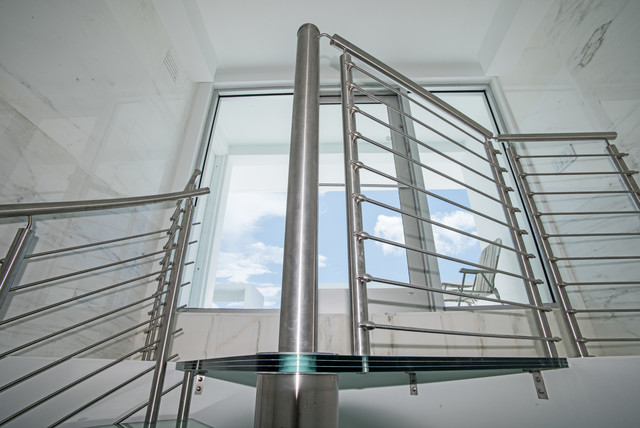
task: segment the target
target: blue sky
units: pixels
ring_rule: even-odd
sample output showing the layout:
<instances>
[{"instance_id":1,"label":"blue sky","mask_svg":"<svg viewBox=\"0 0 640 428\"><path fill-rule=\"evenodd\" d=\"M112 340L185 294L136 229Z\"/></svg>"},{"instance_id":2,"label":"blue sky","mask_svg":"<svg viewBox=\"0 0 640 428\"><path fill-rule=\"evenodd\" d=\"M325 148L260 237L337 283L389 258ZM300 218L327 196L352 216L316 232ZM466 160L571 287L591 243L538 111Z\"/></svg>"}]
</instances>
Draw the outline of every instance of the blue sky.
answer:
<instances>
[{"instance_id":1,"label":"blue sky","mask_svg":"<svg viewBox=\"0 0 640 428\"><path fill-rule=\"evenodd\" d=\"M284 192L258 195L244 193L228 201L225 225L220 250L219 266L216 278L217 284L250 284L263 294L265 308L279 308L285 223L284 210ZM344 192L335 188L324 188L319 195L319 263L318 276L320 288L347 287L347 263L345 201ZM367 272L375 276L408 282L405 250L368 241L365 248ZM366 231L388 239L402 242L402 227L400 214L366 203L363 209L363 221ZM481 247L472 239L435 227L434 231L437 251L467 260L476 261ZM471 233L476 232L472 215L430 196L428 200L432 218ZM442 280L446 282L460 282L459 264L440 259L439 266ZM364 191L367 196L390 205L398 206L397 190L392 189ZM465 190L439 190L438 194L465 205L469 203ZM253 204L253 212L246 213L246 201L259 197L262 211ZM241 302L215 302L219 307L242 307Z\"/></svg>"}]
</instances>

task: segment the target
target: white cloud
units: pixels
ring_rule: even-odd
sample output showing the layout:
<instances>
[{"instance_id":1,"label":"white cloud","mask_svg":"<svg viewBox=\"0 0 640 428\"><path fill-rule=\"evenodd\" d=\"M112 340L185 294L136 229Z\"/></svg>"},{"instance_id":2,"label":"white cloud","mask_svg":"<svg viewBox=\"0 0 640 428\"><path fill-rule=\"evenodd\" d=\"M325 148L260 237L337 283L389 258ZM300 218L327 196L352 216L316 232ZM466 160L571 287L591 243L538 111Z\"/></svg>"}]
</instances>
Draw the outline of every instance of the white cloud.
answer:
<instances>
[{"instance_id":1,"label":"white cloud","mask_svg":"<svg viewBox=\"0 0 640 428\"><path fill-rule=\"evenodd\" d=\"M234 235L243 234L255 229L257 222L261 219L265 217L275 216L284 217L286 212L286 194L282 193L260 193L230 192L228 198L224 221L224 226L225 232Z\"/></svg>"},{"instance_id":2,"label":"white cloud","mask_svg":"<svg viewBox=\"0 0 640 428\"><path fill-rule=\"evenodd\" d=\"M439 253L458 256L479 243L475 240L450 230L435 226L433 228L436 249ZM375 235L383 238L401 243L404 243L404 232L401 216L392 216L378 215L374 230ZM462 230L469 233L476 233L474 217L471 214L460 210L451 212L437 213L431 216L433 220L451 227ZM381 247L384 254L387 255L391 254L398 255L402 254L403 250L402 248L376 242Z\"/></svg>"},{"instance_id":3,"label":"white cloud","mask_svg":"<svg viewBox=\"0 0 640 428\"><path fill-rule=\"evenodd\" d=\"M375 235L385 239L395 241L404 244L404 234L401 216L392 216L378 215L374 230ZM385 255L393 254L398 255L402 254L403 249L401 248L382 243L376 242L377 245L381 246L382 250Z\"/></svg>"},{"instance_id":4,"label":"white cloud","mask_svg":"<svg viewBox=\"0 0 640 428\"><path fill-rule=\"evenodd\" d=\"M318 257L318 267L320 268L327 267L327 262L328 258L325 256L321 254L319 254Z\"/></svg>"},{"instance_id":5,"label":"white cloud","mask_svg":"<svg viewBox=\"0 0 640 428\"><path fill-rule=\"evenodd\" d=\"M453 231L439 227L433 227L436 249L440 253L451 255L459 255L478 244L478 241ZM464 211L458 210L456 211L443 213L439 212L432 216L433 220L451 227L475 234L476 232L473 215Z\"/></svg>"},{"instance_id":6,"label":"white cloud","mask_svg":"<svg viewBox=\"0 0 640 428\"><path fill-rule=\"evenodd\" d=\"M227 252L221 251L218 262L217 278L224 278L231 282L240 283L248 283L250 276L268 273L272 273L267 264L282 264L283 254L283 247L268 245L261 242L252 243L244 252Z\"/></svg>"}]
</instances>

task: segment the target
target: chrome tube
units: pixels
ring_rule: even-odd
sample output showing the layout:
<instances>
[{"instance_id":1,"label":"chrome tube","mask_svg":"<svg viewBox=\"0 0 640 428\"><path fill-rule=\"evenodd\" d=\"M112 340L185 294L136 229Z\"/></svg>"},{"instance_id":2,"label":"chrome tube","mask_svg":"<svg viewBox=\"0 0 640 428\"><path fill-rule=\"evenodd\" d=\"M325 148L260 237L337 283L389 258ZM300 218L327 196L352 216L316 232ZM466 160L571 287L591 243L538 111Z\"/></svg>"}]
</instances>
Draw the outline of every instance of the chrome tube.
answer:
<instances>
[{"instance_id":1,"label":"chrome tube","mask_svg":"<svg viewBox=\"0 0 640 428\"><path fill-rule=\"evenodd\" d=\"M412 251L462 264L497 273L516 278L522 279L526 281L538 283L542 281L537 281L533 275L527 276L511 272L480 265L469 261L438 253L434 251L427 250L417 247L404 244L394 241L372 235L363 232L356 235L361 239L370 239L374 241ZM520 250L519 252L518 257L523 257ZM542 306L537 301L536 306Z\"/></svg>"},{"instance_id":2,"label":"chrome tube","mask_svg":"<svg viewBox=\"0 0 640 428\"><path fill-rule=\"evenodd\" d=\"M191 224L193 220L193 203L191 199L187 199L178 237L177 246L174 253L173 264L169 280L168 291L163 308L163 317L161 326L159 332L159 342L156 353L156 363L154 373L145 420L145 424L155 424L159 413L168 355L170 350L172 333L174 329L176 308L178 297L178 286L181 282L183 267L185 260Z\"/></svg>"},{"instance_id":3,"label":"chrome tube","mask_svg":"<svg viewBox=\"0 0 640 428\"><path fill-rule=\"evenodd\" d=\"M398 213L403 215L407 215L438 227L449 230L453 232L458 233L472 239L480 241L520 254L528 256L532 256L530 253L513 248L507 245L496 242L462 230L433 220L432 219L420 216L373 199L369 198L364 195L357 195L360 202L367 202L372 204ZM449 201L448 199L442 197L442 200ZM451 203L455 203L452 200Z\"/></svg>"},{"instance_id":4,"label":"chrome tube","mask_svg":"<svg viewBox=\"0 0 640 428\"><path fill-rule=\"evenodd\" d=\"M493 222L513 230L519 233L523 233L524 231L509 224L496 219L494 216L474 210L463 205L447 199L437 194L413 185L410 183L383 172L360 162L359 161L355 167L365 169L373 173L383 177L424 194L449 203L450 204L456 206Z\"/></svg>"},{"instance_id":5,"label":"chrome tube","mask_svg":"<svg viewBox=\"0 0 640 428\"><path fill-rule=\"evenodd\" d=\"M370 344L368 330L361 328L361 323L368 320L367 287L361 278L365 272L365 263L364 246L356 233L363 230L361 205L355 196L360 194L360 183L359 174L353 163L358 161L358 150L357 141L353 133L356 129L355 117L350 109L354 104L353 90L348 86L352 79L351 71L347 64L350 58L346 53L341 56L341 79L343 136L345 175L345 195L346 199L348 259L351 319L351 347L353 355L370 355Z\"/></svg>"},{"instance_id":6,"label":"chrome tube","mask_svg":"<svg viewBox=\"0 0 640 428\"><path fill-rule=\"evenodd\" d=\"M19 286L14 287L10 290L12 292L47 283L76 276L83 274L88 273L131 262L139 260L163 253L165 250L158 251L127 259L86 269L73 272L66 274L40 280Z\"/></svg>"},{"instance_id":7,"label":"chrome tube","mask_svg":"<svg viewBox=\"0 0 640 428\"><path fill-rule=\"evenodd\" d=\"M386 284L399 286L413 289L422 290L459 297L465 297L502 304L505 304L528 309L535 309L547 312L552 312L551 308L544 306L540 306L512 301L475 295L462 292L450 291L443 289L414 284L366 275L361 278L366 282L376 282Z\"/></svg>"},{"instance_id":8,"label":"chrome tube","mask_svg":"<svg viewBox=\"0 0 640 428\"><path fill-rule=\"evenodd\" d=\"M147 346L145 345L115 360L72 382L40 399L0 421L0 426L18 417L49 400L100 373L112 367L126 359L142 351Z\"/></svg>"},{"instance_id":9,"label":"chrome tube","mask_svg":"<svg viewBox=\"0 0 640 428\"><path fill-rule=\"evenodd\" d=\"M181 393L179 402L179 406L176 419L176 428L187 428L190 410L191 399L193 391L193 385L196 374L191 371L185 371L183 377Z\"/></svg>"},{"instance_id":10,"label":"chrome tube","mask_svg":"<svg viewBox=\"0 0 640 428\"><path fill-rule=\"evenodd\" d=\"M50 214L55 214L101 210L129 207L139 206L179 200L211 193L209 188L202 188L188 191L167 193L155 195L122 198L79 201L49 202L45 203L12 204L0 205L0 218L23 216L30 216Z\"/></svg>"},{"instance_id":11,"label":"chrome tube","mask_svg":"<svg viewBox=\"0 0 640 428\"><path fill-rule=\"evenodd\" d=\"M30 316L62 305L68 303L85 298L89 296L93 295L119 287L123 285L129 284L145 278L147 278L166 271L164 270L145 275L121 282L102 288L89 292L42 307L21 314L4 320L0 321L0 326L25 318Z\"/></svg>"},{"instance_id":12,"label":"chrome tube","mask_svg":"<svg viewBox=\"0 0 640 428\"><path fill-rule=\"evenodd\" d=\"M623 156L614 144L609 144L606 148L618 172L619 172L623 182L628 191L636 209L636 210L640 212L640 188L635 180L632 179L631 175L632 171L630 171L622 158Z\"/></svg>"},{"instance_id":13,"label":"chrome tube","mask_svg":"<svg viewBox=\"0 0 640 428\"><path fill-rule=\"evenodd\" d=\"M329 428L338 426L338 389L337 374L296 374L262 373L258 375L256 406L254 422L254 428L287 427L314 428Z\"/></svg>"},{"instance_id":14,"label":"chrome tube","mask_svg":"<svg viewBox=\"0 0 640 428\"><path fill-rule=\"evenodd\" d=\"M431 172L457 184L462 187L475 192L493 201L502 205L504 204L502 201L465 183L450 176L443 172L429 166L417 160L402 154L397 151L383 145L362 135L358 134L358 138L362 139L373 145L390 153L396 156L401 157L413 164L421 167ZM356 112L361 114L388 128L389 130L417 143L422 144L419 140L407 134L401 130L390 125L366 113L355 107ZM488 179L498 186L501 185L493 179ZM482 176L483 175L477 172L476 173Z\"/></svg>"},{"instance_id":15,"label":"chrome tube","mask_svg":"<svg viewBox=\"0 0 640 428\"><path fill-rule=\"evenodd\" d=\"M370 98L377 101L392 110L400 116L413 122L417 123L443 139L447 140L458 146L463 146L451 138L408 113L394 106L390 103L372 94L356 85L352 85L352 88L356 88ZM472 168L467 164L460 161L436 149L413 136L409 135L406 131L393 127L390 124L386 126L391 130L406 138L450 161L465 169L490 181L495 184L497 184L494 179ZM489 161L481 157L486 162L490 162Z\"/></svg>"},{"instance_id":16,"label":"chrome tube","mask_svg":"<svg viewBox=\"0 0 640 428\"><path fill-rule=\"evenodd\" d=\"M29 258L33 258L45 256L67 252L109 244L119 242L130 240L142 237L151 236L157 234L168 232L171 229L165 229L157 231L134 235L113 239L86 244L53 250L30 254L24 257L25 259Z\"/></svg>"},{"instance_id":17,"label":"chrome tube","mask_svg":"<svg viewBox=\"0 0 640 428\"><path fill-rule=\"evenodd\" d=\"M407 91L400 91L382 80L351 62L348 64L353 69L359 71L374 80L393 93L427 111L449 125L455 128L481 144L486 145L485 141L480 139L458 125L442 116L425 105L409 97ZM488 160L479 154L463 145L448 137L444 136L444 138L451 142L458 147L483 160L489 162Z\"/></svg>"},{"instance_id":18,"label":"chrome tube","mask_svg":"<svg viewBox=\"0 0 640 428\"><path fill-rule=\"evenodd\" d=\"M298 31L297 53L296 60L288 185L282 285L281 308L278 352L315 352L317 345L317 219L318 211L319 129L319 31L313 24L304 24Z\"/></svg>"},{"instance_id":19,"label":"chrome tube","mask_svg":"<svg viewBox=\"0 0 640 428\"><path fill-rule=\"evenodd\" d=\"M477 337L508 339L512 339L531 340L547 342L557 342L561 340L559 337L536 336L501 334L467 332L451 330L432 329L422 328L408 327L380 324L378 324L370 321L366 323L365 327L369 329L379 329L403 331L437 334L453 335Z\"/></svg>"},{"instance_id":20,"label":"chrome tube","mask_svg":"<svg viewBox=\"0 0 640 428\"><path fill-rule=\"evenodd\" d=\"M488 138L492 137L493 133L456 109L438 98L405 76L341 37L336 34L331 37L331 44L347 52L388 77L401 84L413 93L427 100L452 116L458 119L476 131Z\"/></svg>"},{"instance_id":21,"label":"chrome tube","mask_svg":"<svg viewBox=\"0 0 640 428\"><path fill-rule=\"evenodd\" d=\"M22 382L69 360L74 357L94 348L108 342L145 325L147 322L145 321L106 338L93 343L92 344L64 356L50 363L20 377L0 387L0 393Z\"/></svg>"},{"instance_id":22,"label":"chrome tube","mask_svg":"<svg viewBox=\"0 0 640 428\"><path fill-rule=\"evenodd\" d=\"M127 419L132 416L139 411L143 409L148 405L148 401L144 402L133 409L116 421L112 423L114 424L112 425L118 426ZM179 356L178 355L177 353L171 356L166 360L169 361ZM174 388L170 388L162 392L162 395L164 395ZM176 387L182 383L181 381Z\"/></svg>"},{"instance_id":23,"label":"chrome tube","mask_svg":"<svg viewBox=\"0 0 640 428\"><path fill-rule=\"evenodd\" d=\"M617 133L613 132L593 132L589 133L543 133L521 134L500 134L495 137L496 141L501 142L511 142L515 141L520 142L541 142L546 141L550 142L559 141L577 141L600 140L613 140L617 138Z\"/></svg>"},{"instance_id":24,"label":"chrome tube","mask_svg":"<svg viewBox=\"0 0 640 428\"><path fill-rule=\"evenodd\" d=\"M576 318L567 292L562 285L563 281L561 273L556 263L552 262L554 254L550 244L546 238L547 234L542 221L540 217L534 214L539 210L533 198L529 196L531 190L526 180L521 177L522 167L520 162L516 157L515 149L510 145L506 149L507 156L511 159L514 171L514 175L523 195L524 207L531 221L532 226L534 230L534 238L537 242L543 254L542 261L546 271L550 273L550 279L551 285L556 296L559 300L563 322L565 327L572 339L569 343L571 347L570 351L575 356L585 357L589 355L586 346L581 340L582 334Z\"/></svg>"},{"instance_id":25,"label":"chrome tube","mask_svg":"<svg viewBox=\"0 0 640 428\"><path fill-rule=\"evenodd\" d=\"M79 327L85 326L90 323L132 307L149 300L153 299L157 296L155 294L126 305L91 318L72 325L29 342L4 352L0 355L0 359L6 356L24 349L46 340L50 339Z\"/></svg>"},{"instance_id":26,"label":"chrome tube","mask_svg":"<svg viewBox=\"0 0 640 428\"><path fill-rule=\"evenodd\" d=\"M148 373L152 371L154 367L150 367L112 388L87 403L48 426L48 428L52 428L57 426L79 413L88 408L124 387Z\"/></svg>"},{"instance_id":27,"label":"chrome tube","mask_svg":"<svg viewBox=\"0 0 640 428\"><path fill-rule=\"evenodd\" d=\"M501 199L505 201L504 208L504 214L508 223L514 226L519 225L515 213L515 209L509 207L513 206L506 188L502 169L495 166L498 162L496 154L497 150L488 147L486 151L487 155L493 162L491 167L494 177L504 185L497 187ZM533 320L539 334L545 337L552 337L552 332L548 320L544 311L538 310L532 310ZM527 296L530 303L537 306L542 306L542 300L537 285L542 281L538 281L531 279L525 279L524 283ZM530 261L529 257L519 254L517 256L521 269L525 277L534 278L535 276ZM512 241L517 249L524 251L526 248L522 235L516 232L511 227L510 232ZM553 341L544 341L543 352L546 357L557 357L558 353L555 345Z\"/></svg>"},{"instance_id":28,"label":"chrome tube","mask_svg":"<svg viewBox=\"0 0 640 428\"><path fill-rule=\"evenodd\" d=\"M31 227L31 219L29 219L29 224L24 228L20 228L17 232L0 268L0 308L2 308L8 293L11 289L13 283L19 271L22 262L29 247L33 234Z\"/></svg>"}]
</instances>

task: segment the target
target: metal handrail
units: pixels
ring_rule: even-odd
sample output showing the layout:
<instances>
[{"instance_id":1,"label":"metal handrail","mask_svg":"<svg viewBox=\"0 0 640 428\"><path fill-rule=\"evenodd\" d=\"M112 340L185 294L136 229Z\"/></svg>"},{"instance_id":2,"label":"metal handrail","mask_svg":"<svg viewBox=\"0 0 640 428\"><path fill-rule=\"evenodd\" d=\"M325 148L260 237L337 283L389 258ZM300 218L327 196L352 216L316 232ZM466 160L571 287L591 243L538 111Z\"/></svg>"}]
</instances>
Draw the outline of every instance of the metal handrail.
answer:
<instances>
[{"instance_id":1,"label":"metal handrail","mask_svg":"<svg viewBox=\"0 0 640 428\"><path fill-rule=\"evenodd\" d=\"M613 132L588 132L586 133L541 133L519 134L499 134L494 138L499 142L537 142L570 141L608 140L615 140L617 137L617 133Z\"/></svg>"},{"instance_id":2,"label":"metal handrail","mask_svg":"<svg viewBox=\"0 0 640 428\"><path fill-rule=\"evenodd\" d=\"M493 133L485 128L481 125L450 105L440 99L396 70L387 65L358 47L349 42L335 33L331 38L331 44L361 60L368 65L374 68L386 76L401 84L405 87L421 97L464 123L476 131L488 138L492 137Z\"/></svg>"},{"instance_id":3,"label":"metal handrail","mask_svg":"<svg viewBox=\"0 0 640 428\"><path fill-rule=\"evenodd\" d=\"M10 204L0 205L0 218L57 214L102 210L148 205L170 201L175 201L193 197L205 195L211 193L209 188L198 189L154 195L109 199L87 200L81 201L48 202L42 203Z\"/></svg>"}]
</instances>

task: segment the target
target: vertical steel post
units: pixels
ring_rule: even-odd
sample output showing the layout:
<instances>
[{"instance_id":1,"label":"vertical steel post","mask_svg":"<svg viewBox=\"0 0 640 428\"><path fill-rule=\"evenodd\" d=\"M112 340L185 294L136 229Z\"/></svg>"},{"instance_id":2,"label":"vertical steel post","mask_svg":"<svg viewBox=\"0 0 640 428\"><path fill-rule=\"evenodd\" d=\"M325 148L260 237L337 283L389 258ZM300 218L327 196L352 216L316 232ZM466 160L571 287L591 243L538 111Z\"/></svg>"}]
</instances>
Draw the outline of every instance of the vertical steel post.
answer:
<instances>
[{"instance_id":1,"label":"vertical steel post","mask_svg":"<svg viewBox=\"0 0 640 428\"><path fill-rule=\"evenodd\" d=\"M488 139L486 150L487 156L492 165L491 168L495 180L498 184L498 189L500 197L503 203L503 207L506 220L514 229L510 229L512 238L515 248L519 251L518 260L523 274L528 278L534 278L534 273L531 264L527 255L525 255L526 249L521 233L515 229L519 229L518 223L515 214L508 192L506 184L500 168L496 166L498 162L496 151ZM539 309L532 309L534 321L538 332L542 336L551 339L553 336L545 313ZM529 303L538 306L543 306L537 285L533 280L525 280L525 289L528 297ZM557 351L554 341L548 340L543 343L543 351L546 357L557 357Z\"/></svg>"},{"instance_id":2,"label":"vertical steel post","mask_svg":"<svg viewBox=\"0 0 640 428\"><path fill-rule=\"evenodd\" d=\"M179 404L176 421L176 428L185 428L188 426L188 422L190 410L191 399L193 392L193 388L195 376L195 373L191 371L185 371L184 373Z\"/></svg>"},{"instance_id":3,"label":"vertical steel post","mask_svg":"<svg viewBox=\"0 0 640 428\"><path fill-rule=\"evenodd\" d=\"M294 87L293 111L289 168L283 269L279 343L279 352L316 352L317 339L317 233L319 150L319 40L319 30L313 24L304 24L298 31L298 37Z\"/></svg>"},{"instance_id":4,"label":"vertical steel post","mask_svg":"<svg viewBox=\"0 0 640 428\"><path fill-rule=\"evenodd\" d=\"M172 333L174 329L176 309L183 268L187 250L191 224L193 217L193 202L188 198L185 202L185 209L182 219L169 280L167 296L163 306L164 315L159 333L159 340L156 353L156 362L145 420L145 427L154 427L158 418L168 357L170 349Z\"/></svg>"},{"instance_id":5,"label":"vertical steel post","mask_svg":"<svg viewBox=\"0 0 640 428\"><path fill-rule=\"evenodd\" d=\"M640 211L640 189L637 183L632 176L633 172L630 171L623 159L624 154L620 153L615 145L607 143L606 150L611 156L612 161L617 170L620 174L622 180L625 186L630 193L630 196L637 211Z\"/></svg>"},{"instance_id":6,"label":"vertical steel post","mask_svg":"<svg viewBox=\"0 0 640 428\"><path fill-rule=\"evenodd\" d=\"M352 81L352 73L349 64L351 59L349 54L343 53L340 58L341 62L341 84L343 135L345 163L345 187L347 216L349 284L350 290L351 316L351 334L352 354L357 355L370 355L369 330L361 327L368 319L367 294L366 283L363 278L365 271L365 259L363 242L356 234L363 231L361 205L357 198L361 191L359 175L357 170L358 154L355 117L352 108L355 105L353 91L350 85Z\"/></svg>"},{"instance_id":7,"label":"vertical steel post","mask_svg":"<svg viewBox=\"0 0 640 428\"><path fill-rule=\"evenodd\" d=\"M30 244L33 234L31 227L32 221L30 216L27 226L18 230L2 264L0 268L0 309L3 306L8 293L19 270L22 262Z\"/></svg>"},{"instance_id":8,"label":"vertical steel post","mask_svg":"<svg viewBox=\"0 0 640 428\"><path fill-rule=\"evenodd\" d=\"M555 257L552 249L548 241L545 237L546 233L544 226L540 218L537 214L538 210L531 194L532 192L524 176L524 172L520 162L513 146L510 143L506 150L509 158L511 159L517 183L522 193L526 212L531 221L534 231L534 237L537 241L543 253L545 269L551 274L550 279L553 290L559 301L563 322L567 331L570 335L572 340L570 342L572 356L577 356L584 357L589 356L586 345L582 339L582 334L580 329L567 292L564 286L560 271L555 262L552 261Z\"/></svg>"}]
</instances>

